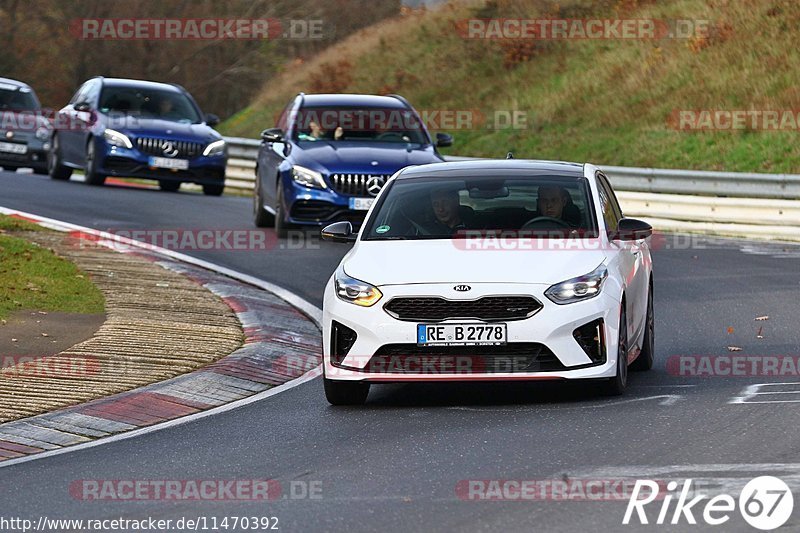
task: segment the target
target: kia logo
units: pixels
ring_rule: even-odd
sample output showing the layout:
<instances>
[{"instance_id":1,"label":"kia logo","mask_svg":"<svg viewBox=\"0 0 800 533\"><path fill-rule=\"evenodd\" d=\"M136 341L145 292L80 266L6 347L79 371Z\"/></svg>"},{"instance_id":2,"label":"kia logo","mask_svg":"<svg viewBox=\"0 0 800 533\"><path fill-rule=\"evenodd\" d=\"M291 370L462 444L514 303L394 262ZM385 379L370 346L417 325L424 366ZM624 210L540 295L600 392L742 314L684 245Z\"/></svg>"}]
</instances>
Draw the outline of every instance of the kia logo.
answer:
<instances>
[{"instance_id":1,"label":"kia logo","mask_svg":"<svg viewBox=\"0 0 800 533\"><path fill-rule=\"evenodd\" d=\"M453 287L454 290L458 292L466 292L471 290L471 286L463 284L461 285L457 285Z\"/></svg>"}]
</instances>

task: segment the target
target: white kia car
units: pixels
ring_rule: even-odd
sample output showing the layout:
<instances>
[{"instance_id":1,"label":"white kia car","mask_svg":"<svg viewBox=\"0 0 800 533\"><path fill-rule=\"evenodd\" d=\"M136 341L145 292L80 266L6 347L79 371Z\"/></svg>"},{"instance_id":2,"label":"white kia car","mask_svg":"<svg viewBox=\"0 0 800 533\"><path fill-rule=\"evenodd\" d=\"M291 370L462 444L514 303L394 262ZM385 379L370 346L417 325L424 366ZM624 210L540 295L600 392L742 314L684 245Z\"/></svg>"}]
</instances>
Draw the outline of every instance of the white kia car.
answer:
<instances>
[{"instance_id":1,"label":"white kia car","mask_svg":"<svg viewBox=\"0 0 800 533\"><path fill-rule=\"evenodd\" d=\"M509 159L433 164L406 168L393 175L376 199L357 235L348 221L327 226L321 234L325 240L355 243L326 285L323 310L324 387L328 401L335 405L365 403L371 383L490 380L599 379L609 394L621 394L626 387L628 368L650 369L654 361L654 333L652 264L648 239L653 230L646 222L624 217L611 186L601 170L594 165Z\"/></svg>"}]
</instances>

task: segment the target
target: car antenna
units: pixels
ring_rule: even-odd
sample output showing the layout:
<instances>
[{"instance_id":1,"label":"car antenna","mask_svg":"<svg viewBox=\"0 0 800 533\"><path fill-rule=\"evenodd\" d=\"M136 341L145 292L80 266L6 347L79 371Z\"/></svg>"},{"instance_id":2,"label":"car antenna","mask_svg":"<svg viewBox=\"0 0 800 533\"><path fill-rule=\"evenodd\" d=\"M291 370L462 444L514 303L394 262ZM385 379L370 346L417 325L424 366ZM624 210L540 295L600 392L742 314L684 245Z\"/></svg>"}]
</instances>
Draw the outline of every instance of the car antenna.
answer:
<instances>
[{"instance_id":1,"label":"car antenna","mask_svg":"<svg viewBox=\"0 0 800 533\"><path fill-rule=\"evenodd\" d=\"M505 159L514 159L514 157L513 152L509 151L507 154Z\"/></svg>"}]
</instances>

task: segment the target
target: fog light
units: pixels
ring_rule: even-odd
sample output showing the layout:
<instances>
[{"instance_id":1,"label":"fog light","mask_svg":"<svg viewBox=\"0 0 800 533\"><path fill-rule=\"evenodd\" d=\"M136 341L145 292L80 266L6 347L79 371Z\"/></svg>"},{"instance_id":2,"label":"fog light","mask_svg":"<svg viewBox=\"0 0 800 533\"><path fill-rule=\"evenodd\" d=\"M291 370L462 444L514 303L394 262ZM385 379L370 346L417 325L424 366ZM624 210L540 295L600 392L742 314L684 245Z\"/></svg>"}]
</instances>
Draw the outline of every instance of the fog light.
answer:
<instances>
[{"instance_id":1,"label":"fog light","mask_svg":"<svg viewBox=\"0 0 800 533\"><path fill-rule=\"evenodd\" d=\"M357 336L356 332L350 328L333 320L331 331L331 355L332 365L340 366L342 362L352 347L356 340Z\"/></svg>"},{"instance_id":2,"label":"fog light","mask_svg":"<svg viewBox=\"0 0 800 533\"><path fill-rule=\"evenodd\" d=\"M593 363L604 363L606 360L606 345L603 319L598 319L581 326L573 331L573 336L578 343Z\"/></svg>"}]
</instances>

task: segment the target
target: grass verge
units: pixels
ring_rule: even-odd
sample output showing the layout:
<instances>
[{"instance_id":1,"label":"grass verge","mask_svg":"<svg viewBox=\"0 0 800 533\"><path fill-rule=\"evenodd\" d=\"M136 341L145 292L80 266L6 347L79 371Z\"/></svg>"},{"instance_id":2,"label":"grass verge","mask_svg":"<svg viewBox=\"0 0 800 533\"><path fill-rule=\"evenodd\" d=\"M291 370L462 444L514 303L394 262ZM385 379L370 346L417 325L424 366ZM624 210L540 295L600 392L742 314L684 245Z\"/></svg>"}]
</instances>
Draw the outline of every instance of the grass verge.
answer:
<instances>
[{"instance_id":1,"label":"grass verge","mask_svg":"<svg viewBox=\"0 0 800 533\"><path fill-rule=\"evenodd\" d=\"M11 217L0 215L0 318L4 318L14 311L21 310L54 311L91 314L102 313L104 309L104 299L102 294L82 271L69 261L56 255L51 251L30 242L14 234L21 231L43 231L39 226Z\"/></svg>"}]
</instances>

